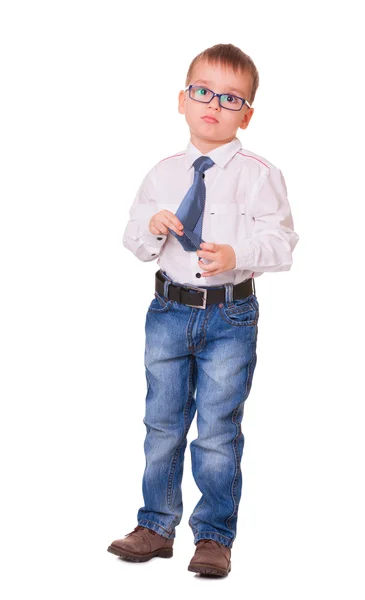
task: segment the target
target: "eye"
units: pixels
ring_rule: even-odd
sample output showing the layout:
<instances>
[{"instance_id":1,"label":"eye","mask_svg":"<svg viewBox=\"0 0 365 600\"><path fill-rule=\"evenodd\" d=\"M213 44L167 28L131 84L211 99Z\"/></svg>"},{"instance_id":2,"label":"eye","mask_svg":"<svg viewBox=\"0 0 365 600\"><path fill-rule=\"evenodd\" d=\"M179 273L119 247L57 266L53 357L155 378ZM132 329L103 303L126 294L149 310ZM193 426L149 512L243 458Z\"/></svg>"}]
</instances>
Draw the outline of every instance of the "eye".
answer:
<instances>
[{"instance_id":1,"label":"eye","mask_svg":"<svg viewBox=\"0 0 365 600\"><path fill-rule=\"evenodd\" d=\"M239 102L239 100L236 96L227 94L227 95L222 96L222 101L229 103L230 103L234 104Z\"/></svg>"},{"instance_id":2,"label":"eye","mask_svg":"<svg viewBox=\"0 0 365 600\"><path fill-rule=\"evenodd\" d=\"M207 89L202 87L197 87L196 90L196 94L202 96L206 95L207 91Z\"/></svg>"}]
</instances>

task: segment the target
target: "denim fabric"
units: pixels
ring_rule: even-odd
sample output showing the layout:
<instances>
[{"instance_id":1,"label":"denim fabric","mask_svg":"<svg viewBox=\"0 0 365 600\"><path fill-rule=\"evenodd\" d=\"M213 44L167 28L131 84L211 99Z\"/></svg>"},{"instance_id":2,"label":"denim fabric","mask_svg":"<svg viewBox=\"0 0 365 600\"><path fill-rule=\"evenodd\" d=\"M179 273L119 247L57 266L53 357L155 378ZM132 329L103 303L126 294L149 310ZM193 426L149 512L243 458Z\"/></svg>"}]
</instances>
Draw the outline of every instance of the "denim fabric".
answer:
<instances>
[{"instance_id":1,"label":"denim fabric","mask_svg":"<svg viewBox=\"0 0 365 600\"><path fill-rule=\"evenodd\" d=\"M145 366L147 389L144 423L147 431L144 444L146 461L142 484L144 504L138 511L138 524L147 527L168 538L176 537L175 527L181 522L183 507L181 486L187 435L196 411L198 436L190 445L193 477L202 494L189 519L195 543L201 539L212 539L231 548L236 535L238 511L242 485L241 463L244 441L241 425L245 401L249 395L257 359L256 351L259 311L259 304L255 293L244 299L232 301L232 284L225 284L225 302L209 305L204 309L195 308L167 299L167 290L171 279L162 271L165 278L164 295L155 292L147 311L145 326L146 339L145 354Z\"/></svg>"}]
</instances>

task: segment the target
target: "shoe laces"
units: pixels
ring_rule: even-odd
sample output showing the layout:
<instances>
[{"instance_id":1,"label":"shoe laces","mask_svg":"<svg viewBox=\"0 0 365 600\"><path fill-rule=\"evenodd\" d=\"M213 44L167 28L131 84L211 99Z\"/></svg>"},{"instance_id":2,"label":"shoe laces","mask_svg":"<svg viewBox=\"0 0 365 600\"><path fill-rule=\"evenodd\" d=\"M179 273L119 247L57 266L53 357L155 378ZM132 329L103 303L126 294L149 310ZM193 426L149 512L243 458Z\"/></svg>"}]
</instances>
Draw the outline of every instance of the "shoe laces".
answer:
<instances>
[{"instance_id":1,"label":"shoe laces","mask_svg":"<svg viewBox=\"0 0 365 600\"><path fill-rule=\"evenodd\" d=\"M140 530L144 530L148 529L148 531L154 535L156 534L156 532L150 529L143 526L137 525L132 532L131 532L125 535L127 536L131 535L136 532Z\"/></svg>"}]
</instances>

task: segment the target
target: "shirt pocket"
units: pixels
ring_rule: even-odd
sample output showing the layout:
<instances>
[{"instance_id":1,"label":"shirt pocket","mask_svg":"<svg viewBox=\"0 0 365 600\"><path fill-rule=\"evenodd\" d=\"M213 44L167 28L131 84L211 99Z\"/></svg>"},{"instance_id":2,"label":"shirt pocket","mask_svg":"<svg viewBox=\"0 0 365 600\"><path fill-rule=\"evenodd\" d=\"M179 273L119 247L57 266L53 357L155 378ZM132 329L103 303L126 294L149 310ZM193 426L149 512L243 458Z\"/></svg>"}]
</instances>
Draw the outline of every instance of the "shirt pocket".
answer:
<instances>
[{"instance_id":1,"label":"shirt pocket","mask_svg":"<svg viewBox=\"0 0 365 600\"><path fill-rule=\"evenodd\" d=\"M210 241L221 244L225 243L229 244L233 242L238 238L240 239L245 236L245 215L246 211L244 203L211 203L208 208L208 212L210 227L210 231L212 238Z\"/></svg>"}]
</instances>

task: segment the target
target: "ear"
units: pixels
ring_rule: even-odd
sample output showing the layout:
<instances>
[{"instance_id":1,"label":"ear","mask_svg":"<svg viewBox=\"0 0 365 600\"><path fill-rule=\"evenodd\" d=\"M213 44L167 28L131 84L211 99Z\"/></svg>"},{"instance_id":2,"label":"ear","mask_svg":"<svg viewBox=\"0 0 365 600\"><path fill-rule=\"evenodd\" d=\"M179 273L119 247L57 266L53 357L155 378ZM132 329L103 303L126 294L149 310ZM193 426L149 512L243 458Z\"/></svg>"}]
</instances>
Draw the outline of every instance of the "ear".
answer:
<instances>
[{"instance_id":1,"label":"ear","mask_svg":"<svg viewBox=\"0 0 365 600\"><path fill-rule=\"evenodd\" d=\"M185 92L182 90L179 92L178 99L178 112L181 114L185 114L185 110L186 96Z\"/></svg>"},{"instance_id":2,"label":"ear","mask_svg":"<svg viewBox=\"0 0 365 600\"><path fill-rule=\"evenodd\" d=\"M251 108L247 110L239 126L239 128L244 129L246 129L252 117L254 112L254 108Z\"/></svg>"}]
</instances>

